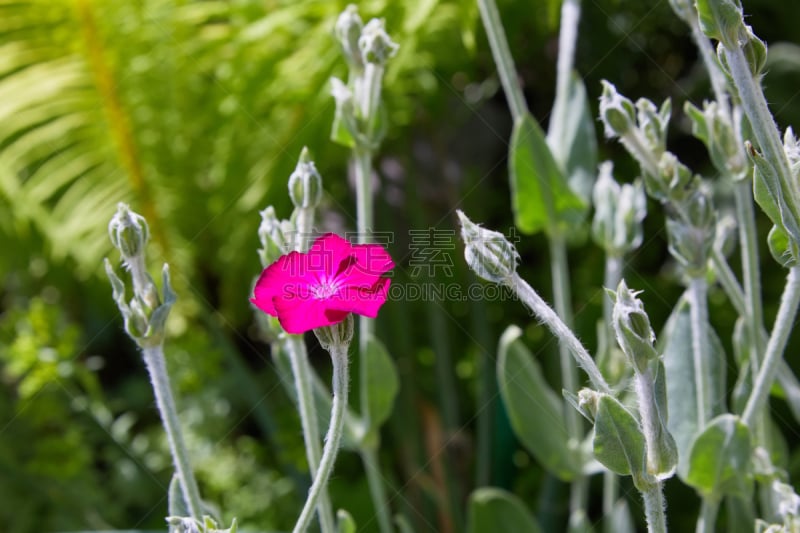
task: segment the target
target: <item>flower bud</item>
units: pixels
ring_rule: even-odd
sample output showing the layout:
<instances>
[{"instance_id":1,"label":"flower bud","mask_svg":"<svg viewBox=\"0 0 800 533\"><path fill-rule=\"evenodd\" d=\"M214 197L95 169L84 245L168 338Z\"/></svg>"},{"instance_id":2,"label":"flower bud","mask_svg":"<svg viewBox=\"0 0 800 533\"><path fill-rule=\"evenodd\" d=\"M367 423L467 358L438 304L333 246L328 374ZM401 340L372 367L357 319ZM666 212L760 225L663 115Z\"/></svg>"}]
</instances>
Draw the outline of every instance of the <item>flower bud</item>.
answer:
<instances>
[{"instance_id":1,"label":"flower bud","mask_svg":"<svg viewBox=\"0 0 800 533\"><path fill-rule=\"evenodd\" d=\"M732 125L729 118L720 108L717 102L704 102L702 111L687 101L684 110L692 122L692 133L706 145L713 164L721 173L728 174L737 179L742 179L746 176L749 167L741 150Z\"/></svg>"},{"instance_id":2,"label":"flower bud","mask_svg":"<svg viewBox=\"0 0 800 533\"><path fill-rule=\"evenodd\" d=\"M304 147L302 151L295 170L290 176L288 184L289 191L289 195L296 208L313 209L318 205L322 196L322 179L309 155L308 149Z\"/></svg>"},{"instance_id":3,"label":"flower bud","mask_svg":"<svg viewBox=\"0 0 800 533\"><path fill-rule=\"evenodd\" d=\"M359 39L362 33L363 23L359 15L357 6L350 4L345 9L339 16L335 25L335 34L340 44L343 54L350 65L357 70L363 69L363 62L359 46Z\"/></svg>"},{"instance_id":4,"label":"flower bud","mask_svg":"<svg viewBox=\"0 0 800 533\"><path fill-rule=\"evenodd\" d=\"M642 229L641 224L646 214L646 199L640 182L620 186L614 179L612 175L613 165L609 162L605 162L600 165L599 176L594 187L593 196L595 211L592 228L594 240L608 253L619 256L638 247L642 240Z\"/></svg>"},{"instance_id":5,"label":"flower bud","mask_svg":"<svg viewBox=\"0 0 800 533\"><path fill-rule=\"evenodd\" d=\"M461 224L461 234L465 244L465 259L470 268L482 279L496 283L506 283L515 272L518 262L519 256L514 246L507 240L503 234L483 228L469 220L462 211L456 210Z\"/></svg>"},{"instance_id":6,"label":"flower bud","mask_svg":"<svg viewBox=\"0 0 800 533\"><path fill-rule=\"evenodd\" d=\"M666 99L659 110L650 100L641 98L636 102L637 114L637 123L640 130L649 144L650 151L654 153L657 157L664 153L666 149L666 139L667 131L671 114L671 99Z\"/></svg>"},{"instance_id":7,"label":"flower bud","mask_svg":"<svg viewBox=\"0 0 800 533\"><path fill-rule=\"evenodd\" d=\"M327 350L332 346L349 346L353 338L354 326L354 321L351 312L340 322L330 326L326 326L314 329L313 331L319 342L322 347Z\"/></svg>"},{"instance_id":8,"label":"flower bud","mask_svg":"<svg viewBox=\"0 0 800 533\"><path fill-rule=\"evenodd\" d=\"M644 175L644 181L648 194L662 202L682 202L695 186L695 179L690 169L680 162L675 155L670 152L664 152L658 162L658 176Z\"/></svg>"},{"instance_id":9,"label":"flower bud","mask_svg":"<svg viewBox=\"0 0 800 533\"><path fill-rule=\"evenodd\" d=\"M125 203L119 203L117 211L110 221L108 228L110 238L112 243L120 252L123 258L126 262L135 257L142 255L149 238L149 229L146 220L140 215L134 212Z\"/></svg>"},{"instance_id":10,"label":"flower bud","mask_svg":"<svg viewBox=\"0 0 800 533\"><path fill-rule=\"evenodd\" d=\"M636 113L633 103L627 98L618 93L615 86L607 81L602 80L603 90L600 100L600 116L605 128L605 135L610 138L624 135L635 126L635 117Z\"/></svg>"},{"instance_id":11,"label":"flower bud","mask_svg":"<svg viewBox=\"0 0 800 533\"><path fill-rule=\"evenodd\" d=\"M578 407L583 414L592 421L595 419L597 412L599 401L603 394L588 388L582 388L578 393Z\"/></svg>"},{"instance_id":12,"label":"flower bud","mask_svg":"<svg viewBox=\"0 0 800 533\"><path fill-rule=\"evenodd\" d=\"M715 239L715 221L716 217L710 196L705 191L697 189L684 205L685 217L678 219L668 218L666 224L668 233L669 251L684 267L689 276L696 277L704 275L706 271L708 258Z\"/></svg>"},{"instance_id":13,"label":"flower bud","mask_svg":"<svg viewBox=\"0 0 800 533\"><path fill-rule=\"evenodd\" d=\"M282 255L286 254L291 250L291 246L281 226L283 222L278 219L272 206L269 206L260 213L262 220L258 230L258 234L262 247L258 251L259 256L263 267L270 265Z\"/></svg>"},{"instance_id":14,"label":"flower bud","mask_svg":"<svg viewBox=\"0 0 800 533\"><path fill-rule=\"evenodd\" d=\"M372 19L364 27L358 42L362 57L362 62L376 64L380 66L385 65L386 61L395 55L399 47L395 42L393 42L385 30L383 19Z\"/></svg>"},{"instance_id":15,"label":"flower bud","mask_svg":"<svg viewBox=\"0 0 800 533\"><path fill-rule=\"evenodd\" d=\"M658 354L654 348L655 336L642 303L636 296L641 292L629 290L623 279L615 292L608 290L609 295L614 301L612 320L618 343L621 348L630 361L636 372L644 372L649 362L658 358Z\"/></svg>"}]
</instances>

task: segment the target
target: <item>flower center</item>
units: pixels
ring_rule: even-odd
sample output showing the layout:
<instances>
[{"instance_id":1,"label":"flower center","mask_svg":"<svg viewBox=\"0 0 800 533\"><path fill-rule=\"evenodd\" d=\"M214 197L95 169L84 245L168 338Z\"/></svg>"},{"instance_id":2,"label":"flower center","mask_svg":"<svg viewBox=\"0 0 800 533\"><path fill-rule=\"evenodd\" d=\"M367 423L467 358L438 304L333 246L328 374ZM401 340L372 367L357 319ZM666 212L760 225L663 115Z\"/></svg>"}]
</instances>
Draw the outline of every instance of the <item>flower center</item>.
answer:
<instances>
[{"instance_id":1,"label":"flower center","mask_svg":"<svg viewBox=\"0 0 800 533\"><path fill-rule=\"evenodd\" d=\"M321 278L318 283L318 284L311 286L311 292L314 299L325 299L330 297L336 293L340 284L336 279Z\"/></svg>"}]
</instances>

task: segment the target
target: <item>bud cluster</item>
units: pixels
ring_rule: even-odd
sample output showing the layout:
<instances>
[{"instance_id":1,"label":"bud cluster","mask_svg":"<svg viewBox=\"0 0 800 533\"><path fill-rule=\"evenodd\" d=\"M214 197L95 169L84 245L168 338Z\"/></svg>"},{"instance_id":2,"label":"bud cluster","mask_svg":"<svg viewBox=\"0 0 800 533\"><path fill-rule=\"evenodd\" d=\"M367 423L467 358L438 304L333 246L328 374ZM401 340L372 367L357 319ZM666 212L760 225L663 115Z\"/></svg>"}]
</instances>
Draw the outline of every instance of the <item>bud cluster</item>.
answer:
<instances>
[{"instance_id":1,"label":"bud cluster","mask_svg":"<svg viewBox=\"0 0 800 533\"><path fill-rule=\"evenodd\" d=\"M133 289L133 298L126 302L126 290L124 282L116 275L110 262L105 259L105 269L112 286L113 297L119 308L124 320L126 332L142 348L156 346L164 342L166 319L176 298L171 286L168 265L164 265L162 272L163 297L159 295L155 284L145 268L145 249L149 236L149 232L146 221L142 216L131 211L127 205L120 203L117 211L109 223L109 234L113 245L119 250L125 265L131 274Z\"/></svg>"},{"instance_id":2,"label":"bud cluster","mask_svg":"<svg viewBox=\"0 0 800 533\"><path fill-rule=\"evenodd\" d=\"M716 101L704 102L702 111L688 101L683 109L691 121L693 134L705 144L709 152L712 162L717 170L738 180L743 179L748 176L749 166L739 142L729 115L722 110Z\"/></svg>"},{"instance_id":3,"label":"bud cluster","mask_svg":"<svg viewBox=\"0 0 800 533\"><path fill-rule=\"evenodd\" d=\"M593 197L595 212L592 227L593 238L609 255L620 256L637 248L641 244L643 236L642 223L646 215L646 200L642 184L638 181L633 184L618 184L612 176L613 164L607 161L600 165L598 178L594 186Z\"/></svg>"}]
</instances>

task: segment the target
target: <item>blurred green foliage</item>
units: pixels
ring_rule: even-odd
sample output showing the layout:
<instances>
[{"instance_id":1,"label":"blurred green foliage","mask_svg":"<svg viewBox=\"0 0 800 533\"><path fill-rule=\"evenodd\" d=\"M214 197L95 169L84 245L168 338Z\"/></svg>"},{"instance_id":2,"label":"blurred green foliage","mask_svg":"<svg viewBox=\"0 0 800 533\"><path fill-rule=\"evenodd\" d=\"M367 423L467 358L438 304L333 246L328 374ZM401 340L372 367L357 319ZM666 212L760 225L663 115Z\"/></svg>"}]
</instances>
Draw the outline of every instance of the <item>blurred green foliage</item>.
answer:
<instances>
[{"instance_id":1,"label":"blurred green foliage","mask_svg":"<svg viewBox=\"0 0 800 533\"><path fill-rule=\"evenodd\" d=\"M346 71L330 32L345 2L251 0L219 1L0 0L0 256L0 529L15 533L118 527L162 528L171 466L145 372L113 306L100 261L111 252L105 227L120 200L147 216L154 238L148 253L154 270L170 261L178 296L166 352L203 495L222 510L225 524L236 514L244 529L290 528L308 482L298 418L282 390L265 345L257 337L246 295L257 272L257 211L272 203L283 217L290 213L285 183L304 144L311 148L327 189L321 218L324 228L343 232L354 227L354 199L347 178L347 151L328 142L334 107L327 80ZM510 322L522 326L524 342L536 352L545 379L558 383L554 341L514 302L438 298L433 301L390 302L378 323L379 335L399 365L401 392L383 438L381 458L395 511L404 513L417 531L452 531L462 521L470 488L489 483L511 490L533 508L544 531L561 531L566 511L565 486L543 472L513 438L497 395L493 372L498 335ZM408 229L454 229L456 206L495 229L512 227L504 158L512 127L474 4L455 0L367 1L359 5L363 17L382 16L401 49L386 75L386 103L391 125L378 162L377 230L395 232L390 249L398 264L396 283L415 281ZM685 29L666 3L585 1L575 67L583 76L594 114L601 77L614 81L623 94L673 100L674 110L708 96L708 87ZM498 3L532 114L544 125L553 100L559 1ZM777 52L766 76L767 93L782 127L798 121L797 88L800 60L794 29L800 5L754 0L745 2L750 24ZM682 290L669 271L662 217L655 208L646 223L645 244L628 265L628 286L640 288L655 328L663 325ZM571 254L576 329L592 348L603 299L600 250L588 243ZM359 461L343 453L331 488L334 504L349 509L360 527L373 515ZM550 298L545 240L536 236L519 241L523 276ZM697 171L711 172L707 154L679 118L668 142L673 150ZM767 323L774 316L783 276L763 248L762 252ZM693 528L694 514L680 512L682 502L694 502L690 489L668 485L671 524L678 530ZM720 293L711 293L711 318L728 349L735 314ZM600 143L600 157L615 159L618 178L628 182L638 170L617 145ZM426 282L472 284L455 244L452 273L438 272ZM798 439L788 411L778 403L775 417L795 450ZM312 362L324 376L330 369L322 350L311 351ZM473 414L489 412L489 427L478 428ZM763 218L759 227L763 244L769 226ZM799 455L788 458L796 475Z\"/></svg>"}]
</instances>

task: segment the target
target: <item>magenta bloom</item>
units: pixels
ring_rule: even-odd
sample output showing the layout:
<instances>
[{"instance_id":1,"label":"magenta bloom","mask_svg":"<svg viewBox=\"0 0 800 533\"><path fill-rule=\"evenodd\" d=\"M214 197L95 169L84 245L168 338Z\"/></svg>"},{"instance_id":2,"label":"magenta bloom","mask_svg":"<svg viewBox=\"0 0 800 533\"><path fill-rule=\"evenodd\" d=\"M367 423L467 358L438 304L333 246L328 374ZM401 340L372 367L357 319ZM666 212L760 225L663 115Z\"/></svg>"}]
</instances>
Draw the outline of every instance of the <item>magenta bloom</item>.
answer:
<instances>
[{"instance_id":1,"label":"magenta bloom","mask_svg":"<svg viewBox=\"0 0 800 533\"><path fill-rule=\"evenodd\" d=\"M277 317L283 328L289 333L298 334L320 327L339 323L351 312L373 318L386 300L390 279L383 275L395 266L386 249L377 244L355 245L330 232L317 239L307 253L293 252L282 256L263 271L256 284L253 297L250 301L267 314Z\"/></svg>"}]
</instances>

